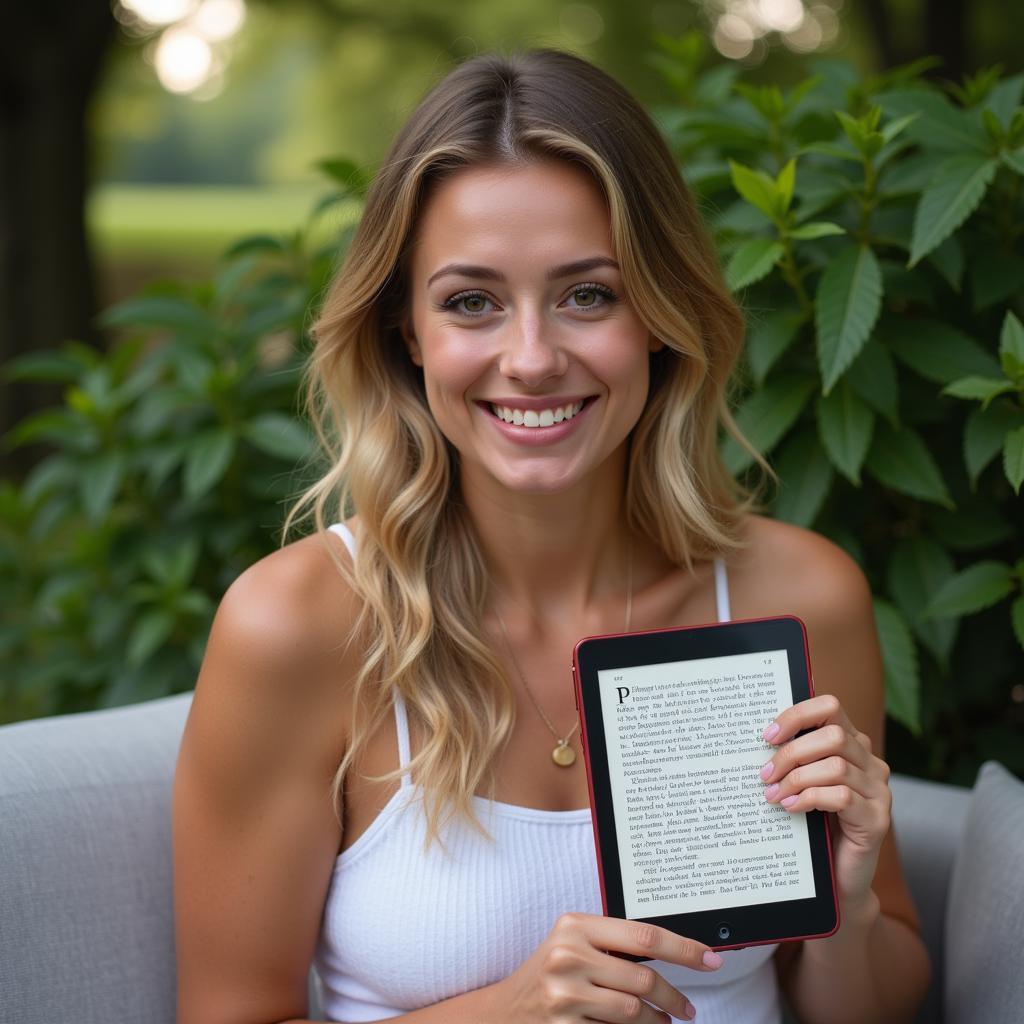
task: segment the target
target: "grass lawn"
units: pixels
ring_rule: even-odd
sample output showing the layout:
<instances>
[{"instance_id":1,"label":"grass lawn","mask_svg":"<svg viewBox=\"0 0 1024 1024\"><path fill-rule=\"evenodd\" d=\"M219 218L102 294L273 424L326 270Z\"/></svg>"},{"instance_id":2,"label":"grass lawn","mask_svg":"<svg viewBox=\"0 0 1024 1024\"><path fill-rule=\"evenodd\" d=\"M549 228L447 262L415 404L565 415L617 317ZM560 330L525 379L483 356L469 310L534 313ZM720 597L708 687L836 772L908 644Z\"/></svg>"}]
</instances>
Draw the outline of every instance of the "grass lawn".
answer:
<instances>
[{"instance_id":1,"label":"grass lawn","mask_svg":"<svg viewBox=\"0 0 1024 1024\"><path fill-rule=\"evenodd\" d=\"M210 265L231 244L245 236L257 234L288 235L305 224L316 202L331 191L329 184L281 188L234 186L153 186L107 185L96 188L88 199L86 217L94 243L103 261L119 262L138 257L147 262L167 258L175 263L185 259ZM353 216L353 203L335 206L319 218L317 236L326 237Z\"/></svg>"},{"instance_id":2,"label":"grass lawn","mask_svg":"<svg viewBox=\"0 0 1024 1024\"><path fill-rule=\"evenodd\" d=\"M283 188L232 186L156 186L106 185L95 188L87 201L86 217L99 272L100 302L104 307L132 294L153 279L197 280L210 276L224 250L246 236L263 235L286 236L306 226L315 204L332 191L329 184ZM362 206L349 200L332 207L318 217L309 242L326 241L344 225L356 219Z\"/></svg>"}]
</instances>

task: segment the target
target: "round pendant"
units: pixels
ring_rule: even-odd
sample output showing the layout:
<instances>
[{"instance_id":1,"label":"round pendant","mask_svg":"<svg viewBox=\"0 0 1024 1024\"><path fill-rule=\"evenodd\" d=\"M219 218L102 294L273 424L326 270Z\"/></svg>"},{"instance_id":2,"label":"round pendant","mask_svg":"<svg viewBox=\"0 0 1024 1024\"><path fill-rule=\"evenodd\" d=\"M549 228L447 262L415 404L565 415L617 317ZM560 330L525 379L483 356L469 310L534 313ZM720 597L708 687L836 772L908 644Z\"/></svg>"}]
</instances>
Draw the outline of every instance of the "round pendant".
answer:
<instances>
[{"instance_id":1,"label":"round pendant","mask_svg":"<svg viewBox=\"0 0 1024 1024\"><path fill-rule=\"evenodd\" d=\"M552 755L553 761L560 766L565 767L570 766L576 761L576 754L575 750L563 741L553 750Z\"/></svg>"}]
</instances>

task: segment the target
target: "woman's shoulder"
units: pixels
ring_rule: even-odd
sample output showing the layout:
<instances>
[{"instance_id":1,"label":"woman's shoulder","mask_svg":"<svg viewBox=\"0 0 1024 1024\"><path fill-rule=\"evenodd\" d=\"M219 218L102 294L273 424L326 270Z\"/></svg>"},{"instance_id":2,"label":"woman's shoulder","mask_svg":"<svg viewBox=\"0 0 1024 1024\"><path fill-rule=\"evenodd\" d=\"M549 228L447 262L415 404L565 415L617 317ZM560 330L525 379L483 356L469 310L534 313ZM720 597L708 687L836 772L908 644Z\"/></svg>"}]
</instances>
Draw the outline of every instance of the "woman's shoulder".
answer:
<instances>
[{"instance_id":1,"label":"woman's shoulder","mask_svg":"<svg viewBox=\"0 0 1024 1024\"><path fill-rule=\"evenodd\" d=\"M330 530L312 533L280 547L247 567L232 583L222 598L213 627L230 634L236 644L247 646L250 655L266 666L280 665L280 677L297 686L299 680L315 681L329 676L333 684L344 664L338 660L348 645L360 608L356 593L339 570L332 554L342 560L350 558L344 540Z\"/></svg>"},{"instance_id":2,"label":"woman's shoulder","mask_svg":"<svg viewBox=\"0 0 1024 1024\"><path fill-rule=\"evenodd\" d=\"M744 521L743 536L745 546L727 559L734 618L777 614L783 607L802 618L843 618L870 605L870 589L863 570L845 549L821 534L809 529L760 515L748 515Z\"/></svg>"},{"instance_id":3,"label":"woman's shoulder","mask_svg":"<svg viewBox=\"0 0 1024 1024\"><path fill-rule=\"evenodd\" d=\"M333 634L338 614L350 604L354 593L331 557L331 550L349 560L348 547L338 533L328 529L301 537L271 552L249 566L234 580L228 591L238 604L249 606L254 616L268 615L268 626L279 623L286 628L302 624L312 630L324 627ZM354 519L346 522L350 529L354 528Z\"/></svg>"}]
</instances>

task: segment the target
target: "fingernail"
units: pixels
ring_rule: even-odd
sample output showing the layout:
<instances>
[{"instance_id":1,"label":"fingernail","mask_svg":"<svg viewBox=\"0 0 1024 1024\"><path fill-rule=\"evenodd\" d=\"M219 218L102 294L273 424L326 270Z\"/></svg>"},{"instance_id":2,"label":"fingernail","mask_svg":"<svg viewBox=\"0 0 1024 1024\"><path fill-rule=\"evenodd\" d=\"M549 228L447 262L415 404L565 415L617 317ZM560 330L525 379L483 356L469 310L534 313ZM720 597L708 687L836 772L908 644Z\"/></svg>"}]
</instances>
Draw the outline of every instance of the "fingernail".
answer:
<instances>
[{"instance_id":1,"label":"fingernail","mask_svg":"<svg viewBox=\"0 0 1024 1024\"><path fill-rule=\"evenodd\" d=\"M798 799L798 795L792 795L780 801L782 806L787 807L787 808L793 805Z\"/></svg>"},{"instance_id":2,"label":"fingernail","mask_svg":"<svg viewBox=\"0 0 1024 1024\"><path fill-rule=\"evenodd\" d=\"M762 735L763 739L770 740L780 731L780 727L777 723L773 723L764 729Z\"/></svg>"},{"instance_id":3,"label":"fingernail","mask_svg":"<svg viewBox=\"0 0 1024 1024\"><path fill-rule=\"evenodd\" d=\"M723 962L722 956L710 950L703 953L703 962L706 966L714 968L720 967Z\"/></svg>"},{"instance_id":4,"label":"fingernail","mask_svg":"<svg viewBox=\"0 0 1024 1024\"><path fill-rule=\"evenodd\" d=\"M772 774L774 769L774 765L772 761L769 761L761 768L760 775L763 780L767 780Z\"/></svg>"},{"instance_id":5,"label":"fingernail","mask_svg":"<svg viewBox=\"0 0 1024 1024\"><path fill-rule=\"evenodd\" d=\"M778 792L780 787L778 783L774 783L765 789L764 793L766 801L774 798Z\"/></svg>"},{"instance_id":6,"label":"fingernail","mask_svg":"<svg viewBox=\"0 0 1024 1024\"><path fill-rule=\"evenodd\" d=\"M685 1019L690 1020L695 1019L696 1013L695 1007L687 1000L687 1006L685 1012Z\"/></svg>"}]
</instances>

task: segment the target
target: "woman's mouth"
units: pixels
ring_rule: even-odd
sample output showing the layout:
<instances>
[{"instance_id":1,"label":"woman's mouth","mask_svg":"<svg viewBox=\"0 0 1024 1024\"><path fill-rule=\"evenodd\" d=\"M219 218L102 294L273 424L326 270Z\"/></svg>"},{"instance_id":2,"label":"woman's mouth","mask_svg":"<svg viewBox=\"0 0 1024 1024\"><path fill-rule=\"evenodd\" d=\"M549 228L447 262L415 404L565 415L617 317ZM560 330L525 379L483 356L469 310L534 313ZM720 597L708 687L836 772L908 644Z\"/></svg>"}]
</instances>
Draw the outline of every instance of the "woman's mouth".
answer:
<instances>
[{"instance_id":1,"label":"woman's mouth","mask_svg":"<svg viewBox=\"0 0 1024 1024\"><path fill-rule=\"evenodd\" d=\"M575 431L580 420L585 418L588 410L597 399L598 395L592 395L580 401L559 406L555 405L539 410L518 409L510 405L496 404L486 401L477 402L504 436L518 443L527 444L546 444L560 440Z\"/></svg>"},{"instance_id":2,"label":"woman's mouth","mask_svg":"<svg viewBox=\"0 0 1024 1024\"><path fill-rule=\"evenodd\" d=\"M510 406L485 403L490 412L508 424L521 425L532 429L546 428L570 420L580 412L586 403L597 396L589 396L588 398L561 406L554 406L540 410L523 410Z\"/></svg>"}]
</instances>

